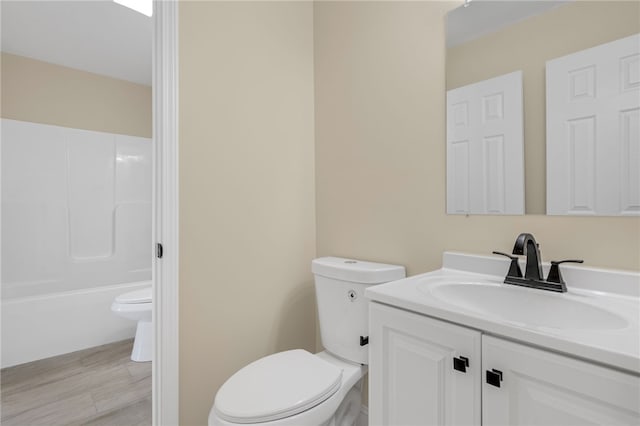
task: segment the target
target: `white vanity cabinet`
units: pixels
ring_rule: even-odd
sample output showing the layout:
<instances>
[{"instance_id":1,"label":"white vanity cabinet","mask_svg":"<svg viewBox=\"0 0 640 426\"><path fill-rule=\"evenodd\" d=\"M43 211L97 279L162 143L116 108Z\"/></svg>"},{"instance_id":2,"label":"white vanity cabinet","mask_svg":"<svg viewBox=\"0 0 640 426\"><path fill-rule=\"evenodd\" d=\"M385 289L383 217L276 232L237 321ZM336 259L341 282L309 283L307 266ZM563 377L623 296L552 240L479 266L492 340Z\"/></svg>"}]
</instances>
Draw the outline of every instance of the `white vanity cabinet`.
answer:
<instances>
[{"instance_id":1,"label":"white vanity cabinet","mask_svg":"<svg viewBox=\"0 0 640 426\"><path fill-rule=\"evenodd\" d=\"M479 425L481 412L481 332L440 321L421 315L371 302L370 307L369 390L369 420L371 425ZM454 357L458 368L467 370L464 372L454 369ZM464 365L464 358L468 359L468 366Z\"/></svg>"},{"instance_id":2,"label":"white vanity cabinet","mask_svg":"<svg viewBox=\"0 0 640 426\"><path fill-rule=\"evenodd\" d=\"M371 425L550 425L640 425L640 377L545 350L483 334L479 331L426 316L377 303L370 303L369 421ZM464 373L454 369L454 358L468 357L469 365ZM495 385L487 383L492 378Z\"/></svg>"},{"instance_id":3,"label":"white vanity cabinet","mask_svg":"<svg viewBox=\"0 0 640 426\"><path fill-rule=\"evenodd\" d=\"M487 425L602 425L640 425L640 377L554 353L490 336L482 335L482 348L483 385L482 394L482 424ZM499 387L486 383L486 371L498 370L503 374Z\"/></svg>"}]
</instances>

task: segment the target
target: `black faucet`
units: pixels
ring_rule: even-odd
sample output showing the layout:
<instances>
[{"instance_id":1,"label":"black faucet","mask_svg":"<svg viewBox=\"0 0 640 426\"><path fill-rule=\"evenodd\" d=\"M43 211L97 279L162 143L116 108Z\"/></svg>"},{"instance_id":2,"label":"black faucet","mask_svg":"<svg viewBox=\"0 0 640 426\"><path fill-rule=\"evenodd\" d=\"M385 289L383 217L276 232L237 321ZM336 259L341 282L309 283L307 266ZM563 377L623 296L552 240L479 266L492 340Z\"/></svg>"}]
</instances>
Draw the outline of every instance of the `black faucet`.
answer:
<instances>
[{"instance_id":1,"label":"black faucet","mask_svg":"<svg viewBox=\"0 0 640 426\"><path fill-rule=\"evenodd\" d=\"M527 279L539 281L543 280L543 275L541 263L541 257L538 245L533 235L528 233L521 233L517 238L512 253L515 255L526 255L526 264L524 278Z\"/></svg>"},{"instance_id":2,"label":"black faucet","mask_svg":"<svg viewBox=\"0 0 640 426\"><path fill-rule=\"evenodd\" d=\"M559 264L568 262L579 263L583 263L583 260L574 260L552 261L549 275L545 281L542 270L542 260L538 245L532 234L526 233L521 233L517 238L512 253L515 255L526 255L526 264L524 278L518 264L518 257L495 251L493 253L505 256L511 258L511 264L504 283L558 292L566 292L567 288L559 269Z\"/></svg>"}]
</instances>

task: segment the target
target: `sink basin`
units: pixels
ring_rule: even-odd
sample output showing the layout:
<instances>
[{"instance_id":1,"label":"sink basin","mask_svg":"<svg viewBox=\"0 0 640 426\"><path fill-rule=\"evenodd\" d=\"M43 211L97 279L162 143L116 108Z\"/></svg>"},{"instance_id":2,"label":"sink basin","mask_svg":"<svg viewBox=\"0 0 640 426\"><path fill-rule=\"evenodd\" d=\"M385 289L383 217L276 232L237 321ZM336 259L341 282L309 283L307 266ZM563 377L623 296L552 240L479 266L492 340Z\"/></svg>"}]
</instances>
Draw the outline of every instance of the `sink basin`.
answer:
<instances>
[{"instance_id":1,"label":"sink basin","mask_svg":"<svg viewBox=\"0 0 640 426\"><path fill-rule=\"evenodd\" d=\"M532 289L492 282L468 282L449 280L437 282L430 280L426 280L417 287L422 291L441 301L481 315L527 326L542 327L555 329L592 330L609 330L625 328L629 324L623 317L582 300L577 296L566 293L555 293L542 290Z\"/></svg>"},{"instance_id":2,"label":"sink basin","mask_svg":"<svg viewBox=\"0 0 640 426\"><path fill-rule=\"evenodd\" d=\"M483 333L516 341L632 372L637 376L640 372L640 272L568 266L562 269L570 291L559 293L502 283L510 262L491 257L448 252L443 255L442 268L386 284L369 286L364 293L371 301L477 330ZM545 265L545 276L549 266Z\"/></svg>"}]
</instances>

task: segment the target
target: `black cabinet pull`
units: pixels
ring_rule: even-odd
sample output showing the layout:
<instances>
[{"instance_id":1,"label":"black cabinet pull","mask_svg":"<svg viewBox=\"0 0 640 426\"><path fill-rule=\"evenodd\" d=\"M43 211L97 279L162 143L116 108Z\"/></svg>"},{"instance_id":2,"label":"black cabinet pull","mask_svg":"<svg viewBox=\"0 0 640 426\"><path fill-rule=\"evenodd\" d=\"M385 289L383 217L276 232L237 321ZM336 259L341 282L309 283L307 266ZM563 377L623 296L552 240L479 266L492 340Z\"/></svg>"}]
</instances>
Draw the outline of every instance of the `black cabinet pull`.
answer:
<instances>
[{"instance_id":1,"label":"black cabinet pull","mask_svg":"<svg viewBox=\"0 0 640 426\"><path fill-rule=\"evenodd\" d=\"M453 357L453 366L454 370L460 371L462 372L466 372L466 369L469 365L469 359L466 357L461 356L457 357Z\"/></svg>"},{"instance_id":2,"label":"black cabinet pull","mask_svg":"<svg viewBox=\"0 0 640 426\"><path fill-rule=\"evenodd\" d=\"M360 336L360 346L364 346L368 344L369 342L369 336Z\"/></svg>"},{"instance_id":3,"label":"black cabinet pull","mask_svg":"<svg viewBox=\"0 0 640 426\"><path fill-rule=\"evenodd\" d=\"M494 369L490 370L486 370L486 383L496 387L500 387L500 383L502 380L502 372L498 370Z\"/></svg>"}]
</instances>

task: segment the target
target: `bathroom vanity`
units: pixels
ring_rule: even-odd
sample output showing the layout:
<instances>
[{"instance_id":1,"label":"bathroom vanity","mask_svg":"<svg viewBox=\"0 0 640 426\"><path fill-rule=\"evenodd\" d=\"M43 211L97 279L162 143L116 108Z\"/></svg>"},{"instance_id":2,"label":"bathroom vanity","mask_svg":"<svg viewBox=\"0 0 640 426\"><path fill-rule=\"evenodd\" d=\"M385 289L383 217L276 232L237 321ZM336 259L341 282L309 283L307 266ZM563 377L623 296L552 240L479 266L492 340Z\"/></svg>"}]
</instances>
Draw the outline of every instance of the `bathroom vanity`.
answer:
<instances>
[{"instance_id":1,"label":"bathroom vanity","mask_svg":"<svg viewBox=\"0 0 640 426\"><path fill-rule=\"evenodd\" d=\"M446 252L443 257L443 268L436 271L369 288L365 293L370 300L370 346L369 419L371 425L431 424L436 425L501 425L640 424L640 274L634 273L563 265L562 270L569 292L561 293L502 284L510 262L497 258Z\"/></svg>"}]
</instances>

